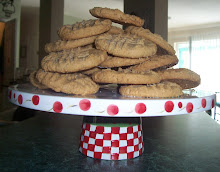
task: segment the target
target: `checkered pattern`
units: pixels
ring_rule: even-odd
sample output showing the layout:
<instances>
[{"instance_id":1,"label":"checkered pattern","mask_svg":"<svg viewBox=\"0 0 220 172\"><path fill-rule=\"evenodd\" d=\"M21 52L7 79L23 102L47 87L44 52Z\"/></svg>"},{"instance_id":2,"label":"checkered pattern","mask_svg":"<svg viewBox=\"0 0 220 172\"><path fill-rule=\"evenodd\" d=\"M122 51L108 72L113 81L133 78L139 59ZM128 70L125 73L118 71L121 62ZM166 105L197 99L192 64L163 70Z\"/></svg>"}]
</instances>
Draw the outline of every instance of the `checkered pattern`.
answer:
<instances>
[{"instance_id":1,"label":"checkered pattern","mask_svg":"<svg viewBox=\"0 0 220 172\"><path fill-rule=\"evenodd\" d=\"M85 155L91 157L99 159L112 160L118 160L129 159L134 158L141 155L142 154L144 149L143 144L142 126L140 125L131 126L127 127L110 127L98 126L86 123L84 123L82 129L80 141L79 151Z\"/></svg>"}]
</instances>

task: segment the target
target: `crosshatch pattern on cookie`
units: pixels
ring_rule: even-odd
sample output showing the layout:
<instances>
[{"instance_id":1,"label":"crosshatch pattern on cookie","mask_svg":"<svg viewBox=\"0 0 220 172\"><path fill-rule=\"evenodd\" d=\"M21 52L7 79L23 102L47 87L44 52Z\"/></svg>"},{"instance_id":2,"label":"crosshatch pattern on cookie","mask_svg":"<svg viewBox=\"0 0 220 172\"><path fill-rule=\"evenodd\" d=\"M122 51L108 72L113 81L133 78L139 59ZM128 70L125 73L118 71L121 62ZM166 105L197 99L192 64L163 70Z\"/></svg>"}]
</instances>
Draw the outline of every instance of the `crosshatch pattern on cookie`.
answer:
<instances>
[{"instance_id":1,"label":"crosshatch pattern on cookie","mask_svg":"<svg viewBox=\"0 0 220 172\"><path fill-rule=\"evenodd\" d=\"M98 7L94 7L94 8L89 10L90 14L94 16L94 17L101 18L106 18L112 20L114 22L121 24L126 24L138 26L143 26L144 23L144 19L142 19L139 17L134 15L126 14L118 9L114 9Z\"/></svg>"},{"instance_id":2,"label":"crosshatch pattern on cookie","mask_svg":"<svg viewBox=\"0 0 220 172\"><path fill-rule=\"evenodd\" d=\"M63 40L71 40L85 38L96 35L98 35L107 31L111 28L112 22L111 20L107 19L90 19L88 20L84 20L80 22L77 22L71 25L65 25L61 27L58 31L58 36Z\"/></svg>"},{"instance_id":3,"label":"crosshatch pattern on cookie","mask_svg":"<svg viewBox=\"0 0 220 172\"><path fill-rule=\"evenodd\" d=\"M155 54L157 50L157 48L156 44L143 38L136 35L128 34L119 34L115 35L107 34L108 33L100 35L96 38L95 43L96 48L99 49L107 51L109 54L120 57L133 58L139 58L151 56Z\"/></svg>"},{"instance_id":4,"label":"crosshatch pattern on cookie","mask_svg":"<svg viewBox=\"0 0 220 172\"><path fill-rule=\"evenodd\" d=\"M158 46L167 51L168 54L175 55L176 52L175 51L173 47L165 40L161 37L162 36L155 33L153 33L148 29L146 29L141 27L131 26L130 26L125 29L125 33L128 33L140 36L157 44Z\"/></svg>"},{"instance_id":5,"label":"crosshatch pattern on cookie","mask_svg":"<svg viewBox=\"0 0 220 172\"><path fill-rule=\"evenodd\" d=\"M143 140L142 129L141 125L138 125L126 127L110 127L98 126L90 124L84 123L82 129L80 141L79 151L85 155L91 157L99 159L114 160L118 160L134 158L141 155L143 152Z\"/></svg>"}]
</instances>

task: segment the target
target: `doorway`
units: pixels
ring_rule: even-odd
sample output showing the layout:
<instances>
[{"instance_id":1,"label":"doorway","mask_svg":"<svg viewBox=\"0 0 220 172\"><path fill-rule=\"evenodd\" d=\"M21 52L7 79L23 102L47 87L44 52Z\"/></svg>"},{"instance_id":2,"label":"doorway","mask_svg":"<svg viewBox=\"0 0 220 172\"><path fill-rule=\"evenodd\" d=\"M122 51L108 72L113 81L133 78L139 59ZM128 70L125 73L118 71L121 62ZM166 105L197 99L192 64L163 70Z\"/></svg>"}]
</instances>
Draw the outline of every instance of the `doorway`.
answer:
<instances>
[{"instance_id":1,"label":"doorway","mask_svg":"<svg viewBox=\"0 0 220 172\"><path fill-rule=\"evenodd\" d=\"M14 80L15 60L15 29L16 19L9 21L5 22L0 20L0 42L1 40L0 49L0 112L4 111L4 110L12 107L10 101L9 103L8 98L7 94L8 94L7 88Z\"/></svg>"},{"instance_id":2,"label":"doorway","mask_svg":"<svg viewBox=\"0 0 220 172\"><path fill-rule=\"evenodd\" d=\"M15 61L15 27L16 21L15 19L7 22L0 22L1 29L0 30L1 31L0 36L0 42L1 40L0 47L0 69L1 67L0 73L0 79L1 87L10 85L10 83L14 81L14 77Z\"/></svg>"}]
</instances>

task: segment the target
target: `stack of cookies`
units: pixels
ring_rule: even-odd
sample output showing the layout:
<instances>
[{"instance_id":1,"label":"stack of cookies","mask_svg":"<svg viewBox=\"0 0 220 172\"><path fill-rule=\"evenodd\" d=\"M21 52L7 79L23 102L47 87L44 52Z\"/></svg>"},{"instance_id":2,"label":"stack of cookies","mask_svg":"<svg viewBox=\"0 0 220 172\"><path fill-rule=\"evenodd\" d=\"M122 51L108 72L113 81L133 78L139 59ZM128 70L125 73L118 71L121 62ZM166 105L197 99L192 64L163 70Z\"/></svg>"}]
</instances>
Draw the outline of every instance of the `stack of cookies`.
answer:
<instances>
[{"instance_id":1,"label":"stack of cookies","mask_svg":"<svg viewBox=\"0 0 220 172\"><path fill-rule=\"evenodd\" d=\"M95 7L89 11L96 19L92 19L76 23L72 25L64 25L58 31L59 40L45 45L45 50L48 54L41 62L41 69L35 72L30 75L30 80L33 85L41 89L49 88L57 92L81 95L95 94L103 84L117 84L119 88L119 94L126 96L149 97L177 97L183 94L182 90L197 87L200 83L200 76L194 72L188 69L170 69L178 63L178 59L172 46L167 43L160 35L154 34L147 29L143 29L144 20L136 16L132 15L126 14L117 9L111 9L107 8ZM125 30L112 25L113 22L126 26Z\"/></svg>"}]
</instances>

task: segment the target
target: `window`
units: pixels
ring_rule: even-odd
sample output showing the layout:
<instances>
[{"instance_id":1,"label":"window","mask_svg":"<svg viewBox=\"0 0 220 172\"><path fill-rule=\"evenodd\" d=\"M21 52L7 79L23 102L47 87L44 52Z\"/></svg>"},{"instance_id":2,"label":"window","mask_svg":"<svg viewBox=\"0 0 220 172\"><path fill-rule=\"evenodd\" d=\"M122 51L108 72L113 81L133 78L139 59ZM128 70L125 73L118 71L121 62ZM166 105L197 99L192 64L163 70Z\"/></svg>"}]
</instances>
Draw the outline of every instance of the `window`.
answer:
<instances>
[{"instance_id":1,"label":"window","mask_svg":"<svg viewBox=\"0 0 220 172\"><path fill-rule=\"evenodd\" d=\"M179 59L179 62L177 66L179 68L187 68L199 74L201 78L201 83L196 89L208 91L214 91L212 92L220 91L220 78L218 74L220 69L220 33L211 33L213 34L198 35L190 37L188 42L179 42L175 43L174 48L176 49L177 55Z\"/></svg>"},{"instance_id":2,"label":"window","mask_svg":"<svg viewBox=\"0 0 220 172\"><path fill-rule=\"evenodd\" d=\"M189 51L189 42L178 42L180 43L175 43L174 46L176 50L176 53L179 59L178 66L177 64L178 68L190 68L190 61L189 54L190 56Z\"/></svg>"}]
</instances>

